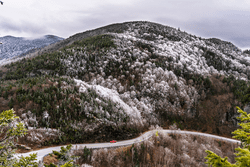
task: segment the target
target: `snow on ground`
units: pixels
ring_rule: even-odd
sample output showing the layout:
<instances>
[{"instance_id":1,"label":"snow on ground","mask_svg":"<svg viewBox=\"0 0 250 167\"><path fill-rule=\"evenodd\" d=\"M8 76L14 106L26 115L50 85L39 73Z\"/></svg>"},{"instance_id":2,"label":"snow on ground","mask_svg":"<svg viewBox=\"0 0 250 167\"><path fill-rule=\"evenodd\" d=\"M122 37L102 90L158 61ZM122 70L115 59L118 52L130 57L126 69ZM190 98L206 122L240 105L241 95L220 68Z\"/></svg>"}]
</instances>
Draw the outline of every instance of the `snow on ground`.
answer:
<instances>
[{"instance_id":1,"label":"snow on ground","mask_svg":"<svg viewBox=\"0 0 250 167\"><path fill-rule=\"evenodd\" d=\"M118 92L114 90L107 88L104 87L100 85L90 85L82 80L74 79L74 82L75 80L77 86L81 86L79 88L79 92L84 92L89 88L95 90L98 95L106 99L109 99L115 103L118 103L119 107L123 108L126 114L131 118L131 122L136 122L140 124L142 124L142 119L141 114L137 108L133 106L126 104L121 98Z\"/></svg>"},{"instance_id":2,"label":"snow on ground","mask_svg":"<svg viewBox=\"0 0 250 167\"><path fill-rule=\"evenodd\" d=\"M82 167L94 167L92 166L87 164L83 164L83 165L80 166Z\"/></svg>"}]
</instances>

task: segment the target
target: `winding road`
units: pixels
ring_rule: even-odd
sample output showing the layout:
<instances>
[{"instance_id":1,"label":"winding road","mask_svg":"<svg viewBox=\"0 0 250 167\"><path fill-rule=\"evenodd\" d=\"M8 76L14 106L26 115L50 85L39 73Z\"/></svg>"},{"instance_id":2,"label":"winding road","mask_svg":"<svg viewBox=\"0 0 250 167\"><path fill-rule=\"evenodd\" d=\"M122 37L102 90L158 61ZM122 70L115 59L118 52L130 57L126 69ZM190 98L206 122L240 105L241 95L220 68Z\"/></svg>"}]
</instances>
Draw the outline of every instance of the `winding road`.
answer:
<instances>
[{"instance_id":1,"label":"winding road","mask_svg":"<svg viewBox=\"0 0 250 167\"><path fill-rule=\"evenodd\" d=\"M152 130L144 133L140 136L134 139L119 141L115 143L102 143L82 144L76 144L72 145L72 149L74 150L75 149L84 148L84 147L97 149L98 148L105 148L116 147L127 146L132 145L132 144L141 142L148 139L158 131L158 132L162 132L168 134L189 134L199 136L209 137L211 138L229 142L234 143L238 143L238 144L242 143L238 140L236 140L219 136L204 133L188 131L178 130ZM58 146L56 147L51 147L39 150L33 151L27 153L23 153L15 154L15 157L24 156L28 156L28 155L33 153L37 153L37 162L43 160L43 158L54 150L55 151L60 151L60 148L63 146Z\"/></svg>"}]
</instances>

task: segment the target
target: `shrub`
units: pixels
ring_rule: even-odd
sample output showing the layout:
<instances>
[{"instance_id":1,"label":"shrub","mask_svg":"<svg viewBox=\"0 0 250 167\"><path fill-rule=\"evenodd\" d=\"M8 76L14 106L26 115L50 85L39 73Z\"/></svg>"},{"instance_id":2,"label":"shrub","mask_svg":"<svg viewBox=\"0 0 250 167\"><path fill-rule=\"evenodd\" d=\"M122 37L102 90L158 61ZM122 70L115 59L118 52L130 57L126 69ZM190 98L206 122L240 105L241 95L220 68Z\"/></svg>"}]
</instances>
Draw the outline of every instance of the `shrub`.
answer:
<instances>
[{"instance_id":1,"label":"shrub","mask_svg":"<svg viewBox=\"0 0 250 167\"><path fill-rule=\"evenodd\" d=\"M204 158L207 159L206 165L207 164L211 165L214 167L246 167L250 166L250 142L249 138L250 124L250 114L248 114L240 109L241 108L237 107L239 113L241 114L240 117L236 117L243 123L239 123L239 124L242 128L243 129L238 129L231 133L235 135L235 136L232 137L238 139L241 141L242 147L242 148L239 147L235 149L239 153L235 153L237 157L235 158L236 162L234 165L227 161L228 157L222 158L213 152L208 150L206 150L206 152L208 155Z\"/></svg>"}]
</instances>

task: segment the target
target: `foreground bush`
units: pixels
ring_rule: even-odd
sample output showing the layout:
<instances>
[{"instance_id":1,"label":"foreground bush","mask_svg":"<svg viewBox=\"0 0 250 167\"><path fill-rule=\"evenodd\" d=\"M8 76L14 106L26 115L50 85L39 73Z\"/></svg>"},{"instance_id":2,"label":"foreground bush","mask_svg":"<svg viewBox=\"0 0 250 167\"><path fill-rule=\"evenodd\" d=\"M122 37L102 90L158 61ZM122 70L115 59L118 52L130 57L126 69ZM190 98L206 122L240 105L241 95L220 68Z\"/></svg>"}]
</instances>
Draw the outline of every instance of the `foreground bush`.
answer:
<instances>
[{"instance_id":1,"label":"foreground bush","mask_svg":"<svg viewBox=\"0 0 250 167\"><path fill-rule=\"evenodd\" d=\"M238 157L235 158L236 162L235 164L231 164L228 160L228 157L222 158L212 151L206 150L206 153L209 154L205 157L207 160L206 164L212 165L214 167L250 167L250 114L248 114L240 109L241 108L237 107L239 113L241 114L240 117L236 117L243 123L239 123L239 125L243 128L239 129L238 129L231 133L235 135L233 138L239 139L241 142L241 147L239 147L235 149L238 153L236 153L234 154Z\"/></svg>"},{"instance_id":2,"label":"foreground bush","mask_svg":"<svg viewBox=\"0 0 250 167\"><path fill-rule=\"evenodd\" d=\"M13 158L13 156L15 152L16 142L18 138L24 136L28 130L24 127L24 123L18 122L19 117L18 117L13 113L15 112L12 108L11 110L3 111L0 115L0 167L38 167L38 163L34 161L36 161L37 154L30 154L30 156L24 157L23 156L19 159L15 158ZM58 158L63 158L64 162L61 167L70 167L77 166L73 164L73 160L69 157L66 156L66 153L70 150L71 146L72 145L70 145L65 148L61 148L61 152L60 153L55 151L54 154L56 154L62 156ZM53 167L57 167L57 165L51 164L48 166Z\"/></svg>"}]
</instances>

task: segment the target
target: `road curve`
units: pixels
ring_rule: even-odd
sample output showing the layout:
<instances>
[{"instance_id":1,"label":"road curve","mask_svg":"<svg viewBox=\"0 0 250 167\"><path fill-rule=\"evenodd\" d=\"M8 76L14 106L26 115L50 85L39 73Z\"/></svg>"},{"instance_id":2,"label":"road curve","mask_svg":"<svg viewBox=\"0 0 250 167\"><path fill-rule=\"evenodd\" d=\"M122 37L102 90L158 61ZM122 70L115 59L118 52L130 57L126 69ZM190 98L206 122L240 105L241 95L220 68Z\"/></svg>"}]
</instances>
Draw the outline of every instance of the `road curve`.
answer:
<instances>
[{"instance_id":1,"label":"road curve","mask_svg":"<svg viewBox=\"0 0 250 167\"><path fill-rule=\"evenodd\" d=\"M132 144L141 142L148 139L149 138L158 131L158 132L162 132L168 134L189 134L199 136L209 137L211 138L229 142L234 143L238 143L238 144L242 143L238 140L236 140L228 138L218 136L204 133L188 131L180 130L152 130L144 133L140 136L134 139L119 141L115 143L102 143L82 144L76 144L72 145L72 149L74 150L75 149L84 148L84 147L97 149L98 148L105 148L116 147L127 146L132 145ZM15 154L14 157L24 156L28 156L28 155L33 153L37 153L37 162L40 161L42 161L44 156L47 155L53 151L60 151L60 148L63 146L58 146L54 147L51 147L35 151L32 151L27 153L23 153Z\"/></svg>"}]
</instances>

